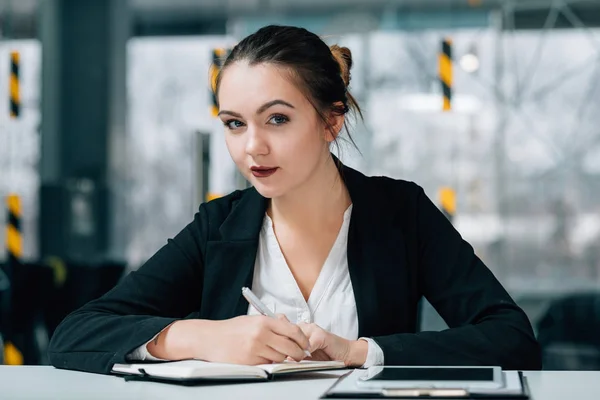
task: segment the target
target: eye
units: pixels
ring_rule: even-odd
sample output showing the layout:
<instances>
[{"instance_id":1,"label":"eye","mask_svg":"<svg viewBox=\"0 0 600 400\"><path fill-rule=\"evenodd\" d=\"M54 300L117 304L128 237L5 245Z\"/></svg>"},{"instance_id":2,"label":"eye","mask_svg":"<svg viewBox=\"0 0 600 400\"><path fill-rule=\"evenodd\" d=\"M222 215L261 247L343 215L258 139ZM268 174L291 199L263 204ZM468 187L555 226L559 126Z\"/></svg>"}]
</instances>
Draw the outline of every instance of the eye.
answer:
<instances>
[{"instance_id":1,"label":"eye","mask_svg":"<svg viewBox=\"0 0 600 400\"><path fill-rule=\"evenodd\" d=\"M224 122L224 126L229 129L232 130L236 129L243 126L244 125L241 121L233 119L231 119Z\"/></svg>"},{"instance_id":2,"label":"eye","mask_svg":"<svg viewBox=\"0 0 600 400\"><path fill-rule=\"evenodd\" d=\"M282 125L288 122L290 120L286 116L278 114L277 115L273 115L269 120L269 123L273 125Z\"/></svg>"}]
</instances>

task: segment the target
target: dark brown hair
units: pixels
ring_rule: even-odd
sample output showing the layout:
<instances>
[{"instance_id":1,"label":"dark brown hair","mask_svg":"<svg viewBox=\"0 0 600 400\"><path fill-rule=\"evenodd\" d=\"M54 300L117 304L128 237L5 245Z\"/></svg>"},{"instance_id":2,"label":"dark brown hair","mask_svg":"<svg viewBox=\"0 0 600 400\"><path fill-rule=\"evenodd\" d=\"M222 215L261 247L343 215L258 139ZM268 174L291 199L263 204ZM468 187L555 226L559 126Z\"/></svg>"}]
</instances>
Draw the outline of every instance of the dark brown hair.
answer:
<instances>
[{"instance_id":1,"label":"dark brown hair","mask_svg":"<svg viewBox=\"0 0 600 400\"><path fill-rule=\"evenodd\" d=\"M350 112L358 113L362 119L362 113L358 104L348 90L351 76L352 56L348 48L335 45L330 47L317 35L303 28L288 26L269 25L260 29L242 40L234 47L225 60L216 80L215 93L218 102L218 91L222 75L230 64L240 61L245 61L252 65L267 63L283 67L289 70L296 81L299 89L303 91L323 121L328 124L328 116L332 113L336 115L342 115ZM347 120L344 127L352 144L357 147L348 129ZM337 144L337 132L333 132Z\"/></svg>"}]
</instances>

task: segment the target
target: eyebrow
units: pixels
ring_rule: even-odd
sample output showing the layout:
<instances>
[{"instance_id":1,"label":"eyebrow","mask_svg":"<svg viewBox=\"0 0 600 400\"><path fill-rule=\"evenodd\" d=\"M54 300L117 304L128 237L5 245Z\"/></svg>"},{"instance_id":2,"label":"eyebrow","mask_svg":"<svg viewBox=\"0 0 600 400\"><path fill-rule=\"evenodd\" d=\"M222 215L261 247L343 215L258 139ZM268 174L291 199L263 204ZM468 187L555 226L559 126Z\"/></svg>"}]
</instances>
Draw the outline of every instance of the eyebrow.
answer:
<instances>
[{"instance_id":1,"label":"eyebrow","mask_svg":"<svg viewBox=\"0 0 600 400\"><path fill-rule=\"evenodd\" d=\"M281 105L294 109L295 107L291 104L285 101L280 99L276 99L268 102L259 107L256 113L257 115L262 113L271 107L275 105ZM218 116L225 114L227 114L238 118L242 118L241 114L231 111L225 110L221 110L218 114Z\"/></svg>"}]
</instances>

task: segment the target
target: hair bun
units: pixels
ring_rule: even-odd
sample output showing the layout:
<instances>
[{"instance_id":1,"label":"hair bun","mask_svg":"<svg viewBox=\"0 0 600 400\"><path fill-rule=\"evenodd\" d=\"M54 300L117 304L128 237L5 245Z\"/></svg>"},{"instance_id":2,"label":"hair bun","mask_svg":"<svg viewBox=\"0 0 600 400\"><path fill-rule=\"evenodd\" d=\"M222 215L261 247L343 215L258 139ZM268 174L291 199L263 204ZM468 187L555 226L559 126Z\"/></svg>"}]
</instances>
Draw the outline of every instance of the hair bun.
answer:
<instances>
[{"instance_id":1,"label":"hair bun","mask_svg":"<svg viewBox=\"0 0 600 400\"><path fill-rule=\"evenodd\" d=\"M341 76L345 85L348 86L350 82L350 72L352 65L352 55L350 49L346 47L341 47L336 45L329 47L334 58L340 66Z\"/></svg>"}]
</instances>

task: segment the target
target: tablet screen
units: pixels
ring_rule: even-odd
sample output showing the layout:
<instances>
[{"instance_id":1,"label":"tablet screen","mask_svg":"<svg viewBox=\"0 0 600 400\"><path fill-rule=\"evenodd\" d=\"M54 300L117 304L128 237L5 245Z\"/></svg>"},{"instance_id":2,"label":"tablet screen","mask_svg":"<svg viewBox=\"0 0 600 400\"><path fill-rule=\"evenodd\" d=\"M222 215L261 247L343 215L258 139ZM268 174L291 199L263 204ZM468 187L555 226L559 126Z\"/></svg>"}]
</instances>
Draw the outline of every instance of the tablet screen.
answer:
<instances>
[{"instance_id":1,"label":"tablet screen","mask_svg":"<svg viewBox=\"0 0 600 400\"><path fill-rule=\"evenodd\" d=\"M455 368L448 368L439 367L435 368L384 368L378 373L367 380L372 381L494 381L494 372L493 368L471 368L467 367Z\"/></svg>"}]
</instances>

